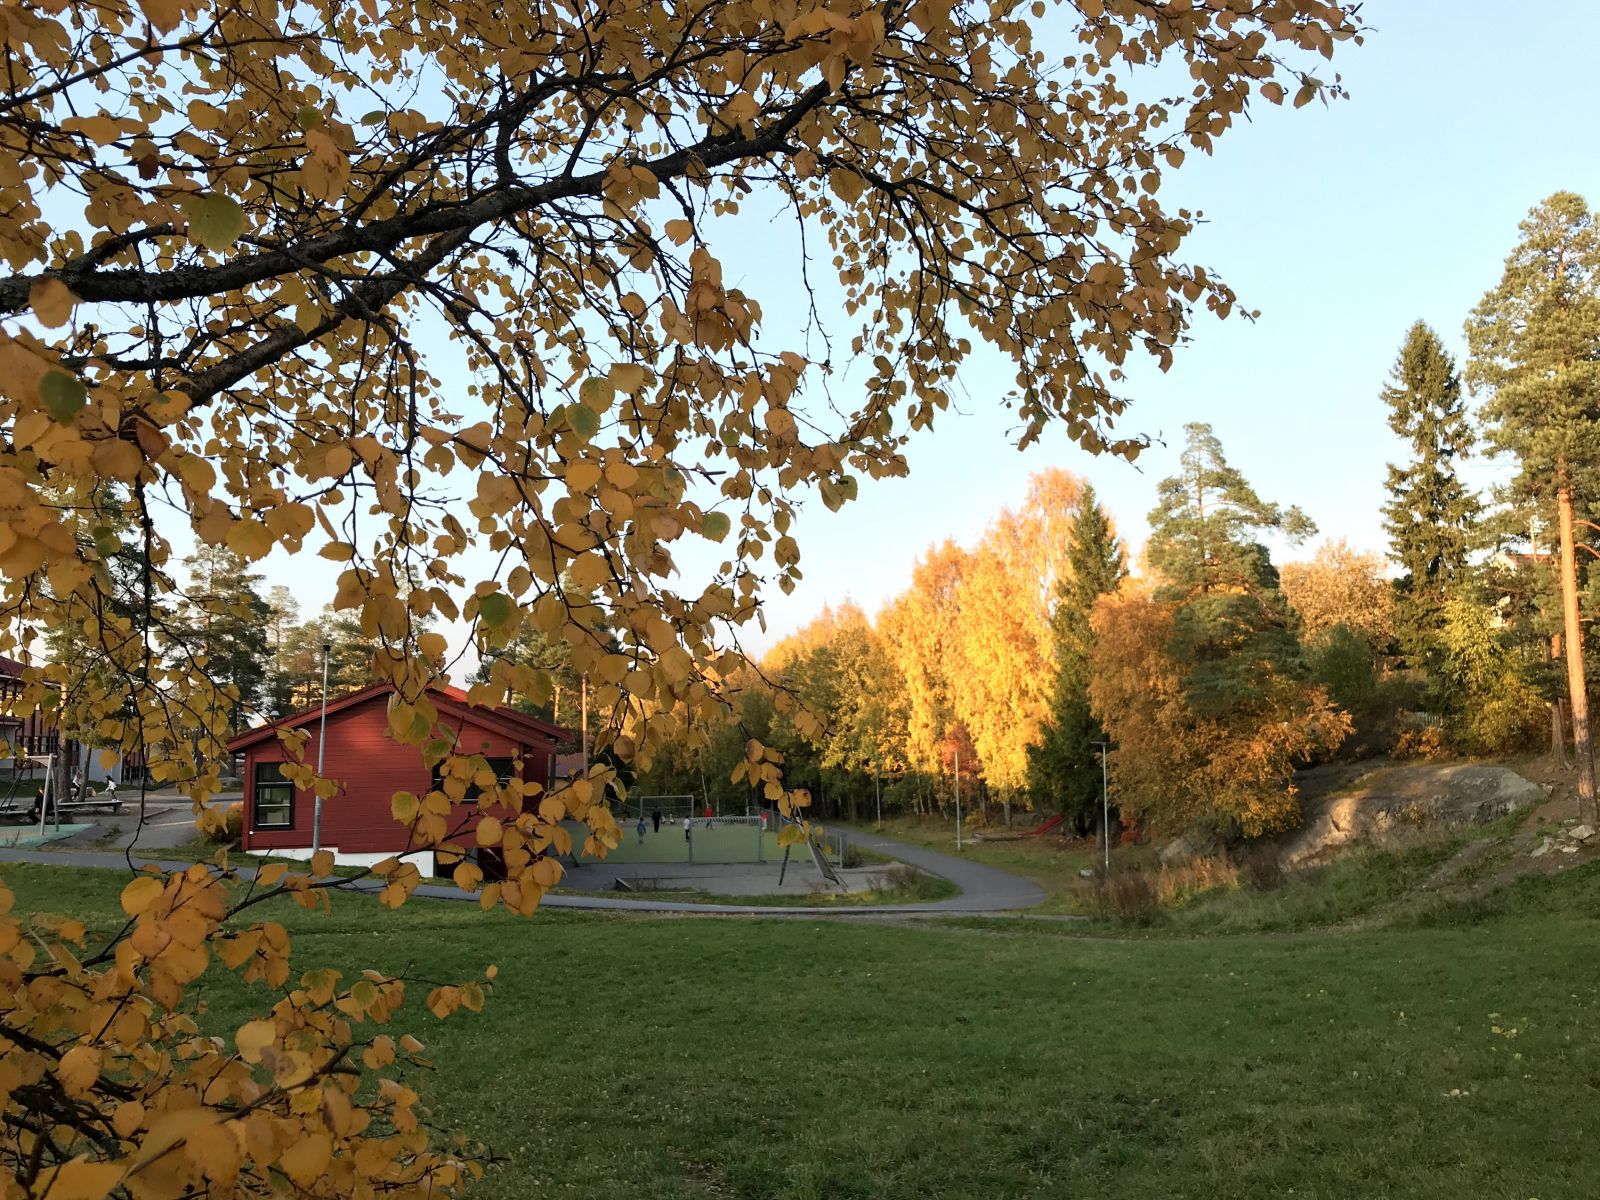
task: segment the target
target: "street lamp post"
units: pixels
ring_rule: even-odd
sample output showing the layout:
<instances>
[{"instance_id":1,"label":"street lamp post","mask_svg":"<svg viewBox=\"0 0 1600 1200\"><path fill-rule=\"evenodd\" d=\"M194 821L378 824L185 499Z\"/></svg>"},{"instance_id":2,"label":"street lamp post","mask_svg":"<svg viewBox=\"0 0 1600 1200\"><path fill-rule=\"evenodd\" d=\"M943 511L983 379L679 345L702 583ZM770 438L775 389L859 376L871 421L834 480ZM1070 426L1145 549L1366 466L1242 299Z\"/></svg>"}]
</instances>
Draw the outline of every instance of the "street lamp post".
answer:
<instances>
[{"instance_id":1,"label":"street lamp post","mask_svg":"<svg viewBox=\"0 0 1600 1200\"><path fill-rule=\"evenodd\" d=\"M323 774L328 691L328 673L331 642L325 639L322 647L323 651L322 703L319 727L317 763L316 771L319 781ZM316 790L314 796L313 853L321 850L321 827L323 800L320 790Z\"/></svg>"},{"instance_id":2,"label":"street lamp post","mask_svg":"<svg viewBox=\"0 0 1600 1200\"><path fill-rule=\"evenodd\" d=\"M1102 826L1104 845L1104 863L1105 871L1109 873L1110 860L1109 856L1110 842L1108 796L1107 767L1107 756L1109 744L1105 742L1094 742L1100 749L1100 756L1102 768Z\"/></svg>"},{"instance_id":3,"label":"street lamp post","mask_svg":"<svg viewBox=\"0 0 1600 1200\"><path fill-rule=\"evenodd\" d=\"M954 750L954 785L956 828L956 847L959 851L962 847L959 762L959 749L957 746Z\"/></svg>"}]
</instances>

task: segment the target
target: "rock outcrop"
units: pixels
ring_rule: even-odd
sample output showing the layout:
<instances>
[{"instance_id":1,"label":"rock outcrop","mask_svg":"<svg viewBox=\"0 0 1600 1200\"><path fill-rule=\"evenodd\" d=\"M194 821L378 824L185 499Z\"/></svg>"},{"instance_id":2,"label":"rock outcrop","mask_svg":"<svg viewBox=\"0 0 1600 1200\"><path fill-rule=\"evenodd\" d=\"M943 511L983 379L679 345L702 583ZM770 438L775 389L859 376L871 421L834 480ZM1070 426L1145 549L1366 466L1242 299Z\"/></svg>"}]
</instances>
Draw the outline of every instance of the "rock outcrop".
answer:
<instances>
[{"instance_id":1,"label":"rock outcrop","mask_svg":"<svg viewBox=\"0 0 1600 1200\"><path fill-rule=\"evenodd\" d=\"M1305 801L1305 825L1284 841L1280 857L1288 865L1302 864L1338 847L1363 840L1381 843L1414 828L1455 828L1492 822L1510 811L1545 800L1544 789L1507 768L1469 765L1409 765L1386 767L1367 772L1339 792Z\"/></svg>"}]
</instances>

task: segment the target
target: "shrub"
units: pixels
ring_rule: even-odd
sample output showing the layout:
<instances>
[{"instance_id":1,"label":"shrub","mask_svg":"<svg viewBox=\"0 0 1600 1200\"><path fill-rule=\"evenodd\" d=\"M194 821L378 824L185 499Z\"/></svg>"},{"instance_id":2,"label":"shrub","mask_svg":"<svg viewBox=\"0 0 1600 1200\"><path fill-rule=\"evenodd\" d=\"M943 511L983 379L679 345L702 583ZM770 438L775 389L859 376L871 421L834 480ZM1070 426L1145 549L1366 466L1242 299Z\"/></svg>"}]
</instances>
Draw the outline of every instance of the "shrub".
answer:
<instances>
[{"instance_id":1,"label":"shrub","mask_svg":"<svg viewBox=\"0 0 1600 1200\"><path fill-rule=\"evenodd\" d=\"M1215 890L1237 888L1239 880L1238 871L1228 859L1219 855L1210 855L1171 865L1165 865L1160 869L1155 882L1158 899L1163 907L1179 907L1200 894Z\"/></svg>"},{"instance_id":2,"label":"shrub","mask_svg":"<svg viewBox=\"0 0 1600 1200\"><path fill-rule=\"evenodd\" d=\"M1396 739L1392 753L1397 758L1417 758L1432 760L1451 756L1454 750L1444 728L1432 727L1403 729Z\"/></svg>"},{"instance_id":3,"label":"shrub","mask_svg":"<svg viewBox=\"0 0 1600 1200\"><path fill-rule=\"evenodd\" d=\"M1284 871L1280 860L1275 850L1269 847L1250 847L1241 853L1237 865L1239 874L1246 886L1256 891L1272 891L1284 883Z\"/></svg>"},{"instance_id":4,"label":"shrub","mask_svg":"<svg viewBox=\"0 0 1600 1200\"><path fill-rule=\"evenodd\" d=\"M230 805L224 810L222 822L208 831L205 836L210 843L221 845L236 845L242 836L243 809L242 804L236 803Z\"/></svg>"},{"instance_id":5,"label":"shrub","mask_svg":"<svg viewBox=\"0 0 1600 1200\"><path fill-rule=\"evenodd\" d=\"M1145 874L1137 871L1126 871L1097 877L1090 891L1090 907L1098 916L1145 925L1152 923L1160 912L1161 904L1157 891Z\"/></svg>"}]
</instances>

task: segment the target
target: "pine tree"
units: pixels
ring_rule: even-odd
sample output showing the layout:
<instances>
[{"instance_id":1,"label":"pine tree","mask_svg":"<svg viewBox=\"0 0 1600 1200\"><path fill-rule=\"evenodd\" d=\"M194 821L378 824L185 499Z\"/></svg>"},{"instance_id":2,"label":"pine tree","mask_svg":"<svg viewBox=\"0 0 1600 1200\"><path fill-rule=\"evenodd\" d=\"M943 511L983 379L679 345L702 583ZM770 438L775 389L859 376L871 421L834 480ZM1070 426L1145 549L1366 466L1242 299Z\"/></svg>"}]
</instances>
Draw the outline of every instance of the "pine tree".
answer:
<instances>
[{"instance_id":1,"label":"pine tree","mask_svg":"<svg viewBox=\"0 0 1600 1200\"><path fill-rule=\"evenodd\" d=\"M293 681L288 672L286 658L292 634L299 624L299 606L291 589L283 585L274 585L267 595L268 615L266 633L271 662L265 687L265 704L269 715L275 718L284 716L294 711L293 694Z\"/></svg>"},{"instance_id":2,"label":"pine tree","mask_svg":"<svg viewBox=\"0 0 1600 1200\"><path fill-rule=\"evenodd\" d=\"M1520 468L1509 489L1511 500L1537 505L1557 531L1568 689L1581 809L1594 816L1596 799L1578 597L1583 585L1576 559L1575 508L1586 507L1600 497L1600 261L1600 232L1582 196L1557 192L1532 210L1520 226L1521 240L1506 260L1502 280L1481 301L1466 325L1470 353L1468 385L1489 395L1482 412L1493 451L1514 455Z\"/></svg>"},{"instance_id":3,"label":"pine tree","mask_svg":"<svg viewBox=\"0 0 1600 1200\"><path fill-rule=\"evenodd\" d=\"M1239 472L1228 464L1220 443L1209 425L1189 424L1180 474L1162 481L1157 492L1161 503L1150 515L1149 561L1164 580L1157 597L1179 603L1173 626L1173 653L1187 669L1183 682L1192 704L1216 716L1250 703L1255 687L1253 676L1263 662L1291 675L1304 673L1290 612L1278 586L1277 573L1260 538L1275 531L1297 542L1315 533L1315 525L1296 507L1285 508L1262 500Z\"/></svg>"},{"instance_id":4,"label":"pine tree","mask_svg":"<svg viewBox=\"0 0 1600 1200\"><path fill-rule=\"evenodd\" d=\"M1391 556L1404 572L1396 583L1396 639L1410 664L1436 663L1445 602L1466 571L1468 550L1480 503L1459 478L1456 463L1470 451L1473 439L1454 362L1436 333L1421 320L1410 328L1381 397L1390 408L1389 426L1411 446L1411 461L1405 467L1389 464L1387 486L1392 498L1384 507L1385 527L1391 542Z\"/></svg>"},{"instance_id":5,"label":"pine tree","mask_svg":"<svg viewBox=\"0 0 1600 1200\"><path fill-rule=\"evenodd\" d=\"M371 641L363 632L359 618L349 612L338 612L326 606L318 616L284 630L282 652L276 656L275 672L268 689L277 716L302 711L320 703L323 693L324 645L328 645L327 696L332 699L370 685L377 679Z\"/></svg>"},{"instance_id":6,"label":"pine tree","mask_svg":"<svg viewBox=\"0 0 1600 1200\"><path fill-rule=\"evenodd\" d=\"M260 592L263 576L249 570L243 558L227 547L206 547L183 560L191 578L184 602L169 632L180 647L201 647L206 657L206 675L214 686L235 689L235 697L222 713L229 729L242 728L248 715L259 710L266 684L270 657L267 634L270 609Z\"/></svg>"},{"instance_id":7,"label":"pine tree","mask_svg":"<svg viewBox=\"0 0 1600 1200\"><path fill-rule=\"evenodd\" d=\"M1089 692L1092 637L1090 622L1095 603L1102 596L1115 591L1126 572L1126 555L1091 487L1085 486L1066 534L1066 568L1056 586L1051 625L1055 676L1049 715L1041 727L1039 743L1028 748L1029 789L1035 804L1073 817L1082 830L1100 809L1101 772L1095 758L1096 743L1105 741L1104 732L1090 710Z\"/></svg>"},{"instance_id":8,"label":"pine tree","mask_svg":"<svg viewBox=\"0 0 1600 1200\"><path fill-rule=\"evenodd\" d=\"M1296 507L1285 508L1262 501L1241 474L1227 463L1220 442L1208 424L1194 423L1185 426L1186 447L1180 459L1181 472L1159 484L1157 508L1149 515L1152 531L1148 549L1149 561L1176 594L1207 593L1219 587L1253 587L1262 582L1266 553L1257 540L1264 533L1277 532L1297 542L1315 533L1315 525Z\"/></svg>"},{"instance_id":9,"label":"pine tree","mask_svg":"<svg viewBox=\"0 0 1600 1200\"><path fill-rule=\"evenodd\" d=\"M1331 706L1325 690L1312 682L1275 569L1260 538L1271 532L1299 541L1316 531L1303 512L1264 501L1226 458L1209 425L1190 425L1180 474L1161 483L1160 504L1150 515L1149 561L1162 578L1160 588L1142 603L1152 608L1120 631L1121 649L1093 649L1100 673L1093 682L1097 712L1124 749L1138 743L1134 766L1120 750L1113 758L1113 776L1123 780L1129 808L1158 823L1192 819L1253 835L1292 823L1297 807L1289 782L1296 756L1336 746L1349 730L1348 718ZM1138 699L1137 678L1148 674L1151 696ZM1161 645L1139 645L1141 638L1158 629ZM1112 676L1138 663L1119 687ZM1124 614L1136 614L1140 606L1130 600ZM1144 635L1126 636L1133 627L1143 627Z\"/></svg>"}]
</instances>

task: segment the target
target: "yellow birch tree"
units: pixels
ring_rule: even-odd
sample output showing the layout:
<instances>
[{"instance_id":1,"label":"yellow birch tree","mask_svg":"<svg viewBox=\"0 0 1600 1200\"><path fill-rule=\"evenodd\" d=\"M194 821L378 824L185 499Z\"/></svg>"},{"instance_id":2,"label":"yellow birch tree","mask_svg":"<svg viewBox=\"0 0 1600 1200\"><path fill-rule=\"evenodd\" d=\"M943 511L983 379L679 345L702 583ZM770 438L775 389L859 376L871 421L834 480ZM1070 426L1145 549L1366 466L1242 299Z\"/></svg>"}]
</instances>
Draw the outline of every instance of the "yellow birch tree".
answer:
<instances>
[{"instance_id":1,"label":"yellow birch tree","mask_svg":"<svg viewBox=\"0 0 1600 1200\"><path fill-rule=\"evenodd\" d=\"M147 754L157 779L186 784L199 805L216 787L229 697L194 655L155 656L176 544L224 545L251 563L276 550L338 563L335 609L359 619L378 676L396 684L389 733L442 768L442 790L393 800L413 846L499 850L508 878L482 888L483 902L530 914L558 877L564 816L588 822L596 852L615 842L604 765L552 796L499 787L483 762L454 754L425 688L451 665L429 619L466 622L481 650L502 648L524 627L569 641L600 716L595 749L647 764L658 748L699 737L738 663L726 631L758 618L761 587L798 578L797 503L845 504L863 479L905 473L905 435L934 423L978 341L1014 362L1009 404L1025 444L1056 422L1088 449L1135 453L1117 386L1135 354L1167 367L1197 312L1232 313L1237 297L1216 275L1183 259L1196 214L1163 198L1164 173L1212 145L1256 103L1306 103L1341 92L1318 64L1362 28L1347 0L1080 0L1059 6L872 0L530 5L323 0L9 0L0 83L0 653L25 657L55 629L81 630L106 666L80 684L58 663L31 663L19 704L63 713L68 736ZM291 974L283 928L259 916L261 896L322 902L340 885L321 862L240 892L206 870L137 877L124 894L127 929L94 945L73 922L0 921L0 1194L58 1200L248 1194L442 1196L471 1176L458 1154L438 1154L389 1069L408 1044L366 1037L363 1019L395 1016L401 982ZM764 300L825 279L836 348L872 368L837 410L798 334L763 326ZM120 487L142 560L133 612L119 611L83 515L51 497ZM807 268L736 285L722 258L728 218L756 205L786 214ZM289 993L230 1039L196 1041L194 981L216 961ZM548 675L506 656L470 692L474 703L546 695ZM755 742L734 772L794 809L775 756ZM727 548L709 579L681 580L678 552L691 537ZM382 866L385 903L403 903L419 875L394 859ZM435 1012L483 1001L476 982L430 996ZM449 828L450 802L487 775L470 821ZM1181 94L1151 104L1130 77L1157 96L1172 67L1192 78ZM336 784L292 763L293 781L330 795Z\"/></svg>"}]
</instances>

